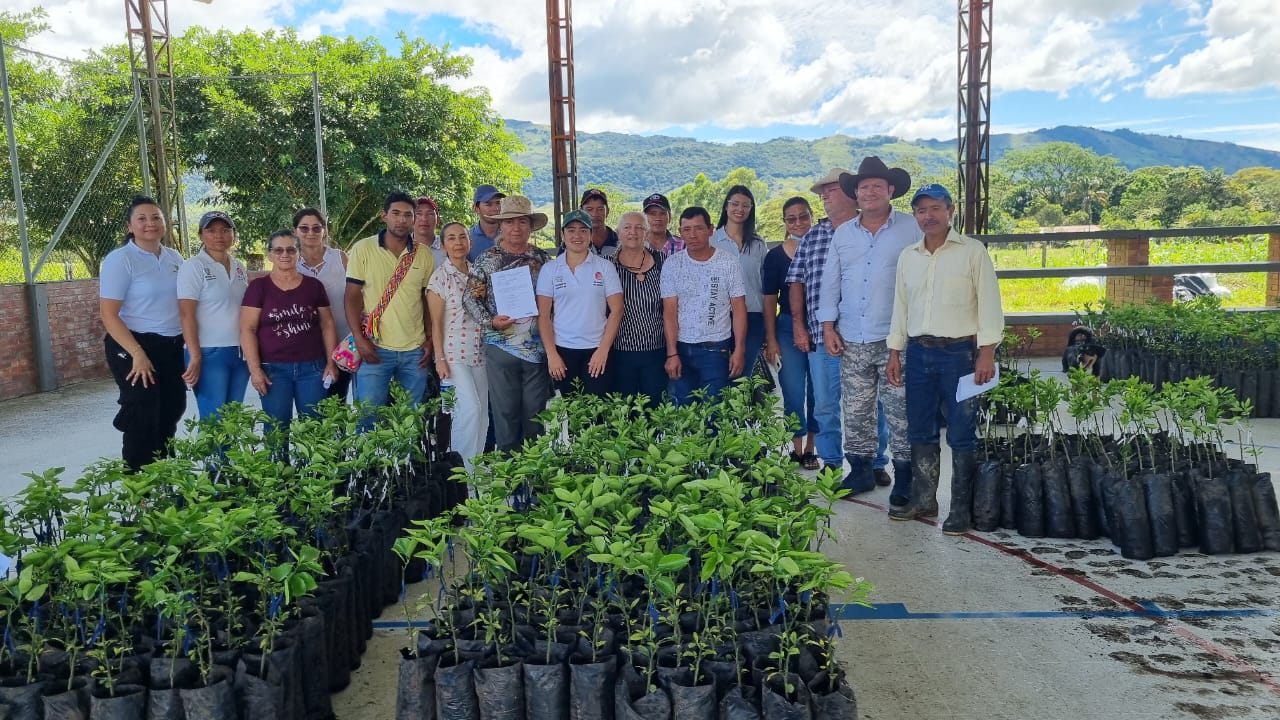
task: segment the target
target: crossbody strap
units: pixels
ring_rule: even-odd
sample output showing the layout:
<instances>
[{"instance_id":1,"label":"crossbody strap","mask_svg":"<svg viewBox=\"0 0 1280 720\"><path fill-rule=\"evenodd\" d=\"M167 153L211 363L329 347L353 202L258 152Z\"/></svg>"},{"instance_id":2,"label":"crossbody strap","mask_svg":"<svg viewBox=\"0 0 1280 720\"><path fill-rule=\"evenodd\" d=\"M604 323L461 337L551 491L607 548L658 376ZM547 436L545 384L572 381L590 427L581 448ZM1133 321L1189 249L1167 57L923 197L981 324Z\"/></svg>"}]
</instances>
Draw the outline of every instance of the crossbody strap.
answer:
<instances>
[{"instance_id":1,"label":"crossbody strap","mask_svg":"<svg viewBox=\"0 0 1280 720\"><path fill-rule=\"evenodd\" d=\"M376 340L379 334L380 319L409 270L416 256L418 247L416 243L412 250L401 257L378 304L367 317L365 323L365 333L371 339Z\"/></svg>"}]
</instances>

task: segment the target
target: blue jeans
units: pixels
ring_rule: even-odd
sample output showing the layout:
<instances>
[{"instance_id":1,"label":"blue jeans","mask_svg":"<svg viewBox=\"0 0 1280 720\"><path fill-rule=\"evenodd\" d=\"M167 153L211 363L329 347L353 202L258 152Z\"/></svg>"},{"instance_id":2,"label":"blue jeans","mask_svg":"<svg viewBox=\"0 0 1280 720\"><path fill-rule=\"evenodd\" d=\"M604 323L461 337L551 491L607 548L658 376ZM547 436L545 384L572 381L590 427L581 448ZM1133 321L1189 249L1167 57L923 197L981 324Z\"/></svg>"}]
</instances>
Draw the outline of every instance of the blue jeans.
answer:
<instances>
[{"instance_id":1,"label":"blue jeans","mask_svg":"<svg viewBox=\"0 0 1280 720\"><path fill-rule=\"evenodd\" d=\"M815 351L808 353L809 370L814 392L814 416L819 428L815 441L815 449L824 464L840 468L844 461L841 415L840 357L830 356L819 342Z\"/></svg>"},{"instance_id":2,"label":"blue jeans","mask_svg":"<svg viewBox=\"0 0 1280 720\"><path fill-rule=\"evenodd\" d=\"M315 406L327 396L322 378L325 367L324 360L290 363L273 363L263 362L262 366L270 382L267 393L261 396L262 408L272 420L273 427L287 430L290 426L295 406L299 416L312 416L316 414Z\"/></svg>"},{"instance_id":3,"label":"blue jeans","mask_svg":"<svg viewBox=\"0 0 1280 720\"><path fill-rule=\"evenodd\" d=\"M745 344L745 351L743 376L750 377L754 372L765 338L763 312L747 312L747 334Z\"/></svg>"},{"instance_id":4,"label":"blue jeans","mask_svg":"<svg viewBox=\"0 0 1280 720\"><path fill-rule=\"evenodd\" d=\"M705 399L711 400L717 397L729 381L729 359L734 347L734 340L731 338L724 341L693 344L677 342L677 350L680 358L682 369L680 378L670 380L670 393L674 402L677 406L689 404L693 400L692 393L698 389L706 389Z\"/></svg>"},{"instance_id":5,"label":"blue jeans","mask_svg":"<svg viewBox=\"0 0 1280 720\"><path fill-rule=\"evenodd\" d=\"M942 347L928 347L909 339L905 372L905 383L909 441L913 445L935 445L939 443L938 415L940 410L945 414L947 425L947 443L953 451L975 451L977 447L976 434L977 397L958 402L955 398L959 377L974 372L974 347L972 341L962 341Z\"/></svg>"},{"instance_id":6,"label":"blue jeans","mask_svg":"<svg viewBox=\"0 0 1280 720\"><path fill-rule=\"evenodd\" d=\"M243 402L249 379L249 371L238 346L214 347L202 347L201 352L202 358L200 376L193 389L201 420L214 416L221 407L232 402ZM184 350L184 359L190 363L190 353Z\"/></svg>"},{"instance_id":7,"label":"blue jeans","mask_svg":"<svg viewBox=\"0 0 1280 720\"><path fill-rule=\"evenodd\" d=\"M888 421L883 408L883 403L877 400L877 434L878 440L877 453L873 463L873 469L883 469L887 467L889 463L889 458L887 452L889 441L890 433Z\"/></svg>"},{"instance_id":8,"label":"blue jeans","mask_svg":"<svg viewBox=\"0 0 1280 720\"><path fill-rule=\"evenodd\" d=\"M373 406L382 406L387 404L390 396L390 383L394 379L408 392L409 396L416 405L422 401L426 389L428 373L427 369L419 366L423 351L417 348L405 351L394 351L381 348L376 349L382 362L375 364L365 362L361 364L356 373L354 395L356 401L368 403ZM372 424L372 418L365 418L369 422L362 424L367 430Z\"/></svg>"},{"instance_id":9,"label":"blue jeans","mask_svg":"<svg viewBox=\"0 0 1280 720\"><path fill-rule=\"evenodd\" d=\"M793 426L793 437L799 437L818 432L819 428L815 413L814 388L806 355L795 346L791 316L787 314L777 316L776 333L782 362L779 378L783 399L784 416L788 418L794 415L799 421L799 426Z\"/></svg>"},{"instance_id":10,"label":"blue jeans","mask_svg":"<svg viewBox=\"0 0 1280 720\"><path fill-rule=\"evenodd\" d=\"M660 348L652 351L631 351L613 350L610 354L610 392L628 396L638 394L648 396L650 408L656 406L667 388L668 380L664 367L665 359L665 350Z\"/></svg>"}]
</instances>

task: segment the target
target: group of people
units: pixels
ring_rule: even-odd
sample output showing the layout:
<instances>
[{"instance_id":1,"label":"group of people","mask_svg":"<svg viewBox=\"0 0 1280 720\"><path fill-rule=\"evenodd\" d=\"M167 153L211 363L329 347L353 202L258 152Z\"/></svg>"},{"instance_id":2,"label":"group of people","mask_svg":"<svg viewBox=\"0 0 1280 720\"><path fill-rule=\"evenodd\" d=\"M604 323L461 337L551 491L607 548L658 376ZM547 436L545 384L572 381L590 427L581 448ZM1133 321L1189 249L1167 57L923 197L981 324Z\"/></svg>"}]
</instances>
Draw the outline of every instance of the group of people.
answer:
<instances>
[{"instance_id":1,"label":"group of people","mask_svg":"<svg viewBox=\"0 0 1280 720\"><path fill-rule=\"evenodd\" d=\"M286 429L294 411L308 415L325 395L352 396L371 405L386 404L392 379L420 401L432 372L453 394L453 446L467 463L488 444L512 451L543 430L534 419L553 392L640 395L654 405L666 397L678 405L716 396L732 378L752 371L760 354L777 370L786 414L795 418L792 458L806 468L850 466L843 485L856 495L892 482L890 515L897 519L936 516L941 413L953 453L953 507L946 531L967 531L967 494L977 462L974 401L956 401L956 382L970 372L978 384L990 379L1003 326L998 286L985 246L952 230L954 203L946 188L928 184L911 196L912 216L889 204L910 190L909 174L869 156L854 173L834 168L812 186L827 216L816 222L808 201L797 195L782 204L786 237L772 249L757 232L756 199L745 185L728 190L715 223L705 207L684 208L673 235L671 202L658 192L608 227L608 196L591 188L561 221L562 246L556 257L530 240L549 220L525 198L481 184L471 197L476 223L440 222L439 206L431 197L391 193L382 206L383 229L342 251L329 245L324 213L306 207L265 242L272 270L254 280L232 253L236 225L226 213L212 210L199 220L200 251L189 260L164 245L165 216L153 200L139 196L128 205L126 242L102 263L101 302L108 362L119 386L124 459L135 469L163 452L185 409L185 388L192 387L203 418L255 387L273 424ZM332 350L345 344L361 361L354 373L335 365Z\"/></svg>"}]
</instances>

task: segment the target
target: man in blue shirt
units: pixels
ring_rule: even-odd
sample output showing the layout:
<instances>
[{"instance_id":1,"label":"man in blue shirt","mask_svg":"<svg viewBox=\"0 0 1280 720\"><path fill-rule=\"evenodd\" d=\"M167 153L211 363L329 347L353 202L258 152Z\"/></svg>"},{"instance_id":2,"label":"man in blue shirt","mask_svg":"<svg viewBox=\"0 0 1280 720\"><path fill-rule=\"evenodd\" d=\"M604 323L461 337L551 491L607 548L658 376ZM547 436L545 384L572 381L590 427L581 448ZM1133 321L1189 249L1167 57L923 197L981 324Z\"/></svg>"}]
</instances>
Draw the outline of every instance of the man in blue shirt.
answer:
<instances>
[{"instance_id":1,"label":"man in blue shirt","mask_svg":"<svg viewBox=\"0 0 1280 720\"><path fill-rule=\"evenodd\" d=\"M478 221L470 230L471 247L468 253L468 260L473 261L484 251L496 244L500 228L500 222L491 218L500 212L500 201L506 196L493 185L483 184L477 187L473 195L473 210L476 214Z\"/></svg>"},{"instance_id":2,"label":"man in blue shirt","mask_svg":"<svg viewBox=\"0 0 1280 720\"><path fill-rule=\"evenodd\" d=\"M877 402L881 404L888 422L895 479L890 504L900 508L909 501L912 478L911 448L907 436L905 390L890 385L885 374L888 360L887 338L892 316L897 259L905 248L919 241L923 234L912 216L892 209L890 201L905 194L911 185L908 173L900 168L888 168L877 156L863 159L856 174L841 174L840 189L857 200L861 214L837 229L824 265L817 320L823 322L823 341L828 354L840 357L841 401L844 424L844 450L851 469L843 484L853 495L869 491L877 486L872 464L877 448L878 434L876 424Z\"/></svg>"}]
</instances>

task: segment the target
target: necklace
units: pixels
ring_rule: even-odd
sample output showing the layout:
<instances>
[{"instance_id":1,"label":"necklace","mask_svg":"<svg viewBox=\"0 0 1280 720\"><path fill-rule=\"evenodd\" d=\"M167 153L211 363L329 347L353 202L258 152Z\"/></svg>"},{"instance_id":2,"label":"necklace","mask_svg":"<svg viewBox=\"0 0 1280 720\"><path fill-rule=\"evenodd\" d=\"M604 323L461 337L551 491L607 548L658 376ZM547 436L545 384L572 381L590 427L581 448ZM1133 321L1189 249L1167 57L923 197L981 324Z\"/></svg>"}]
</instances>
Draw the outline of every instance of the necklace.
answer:
<instances>
[{"instance_id":1,"label":"necklace","mask_svg":"<svg viewBox=\"0 0 1280 720\"><path fill-rule=\"evenodd\" d=\"M645 261L649 256L646 252L641 258L640 263L636 266L629 265L622 259L621 255L618 256L619 262L622 266L633 274L638 282L644 282L646 278Z\"/></svg>"}]
</instances>

